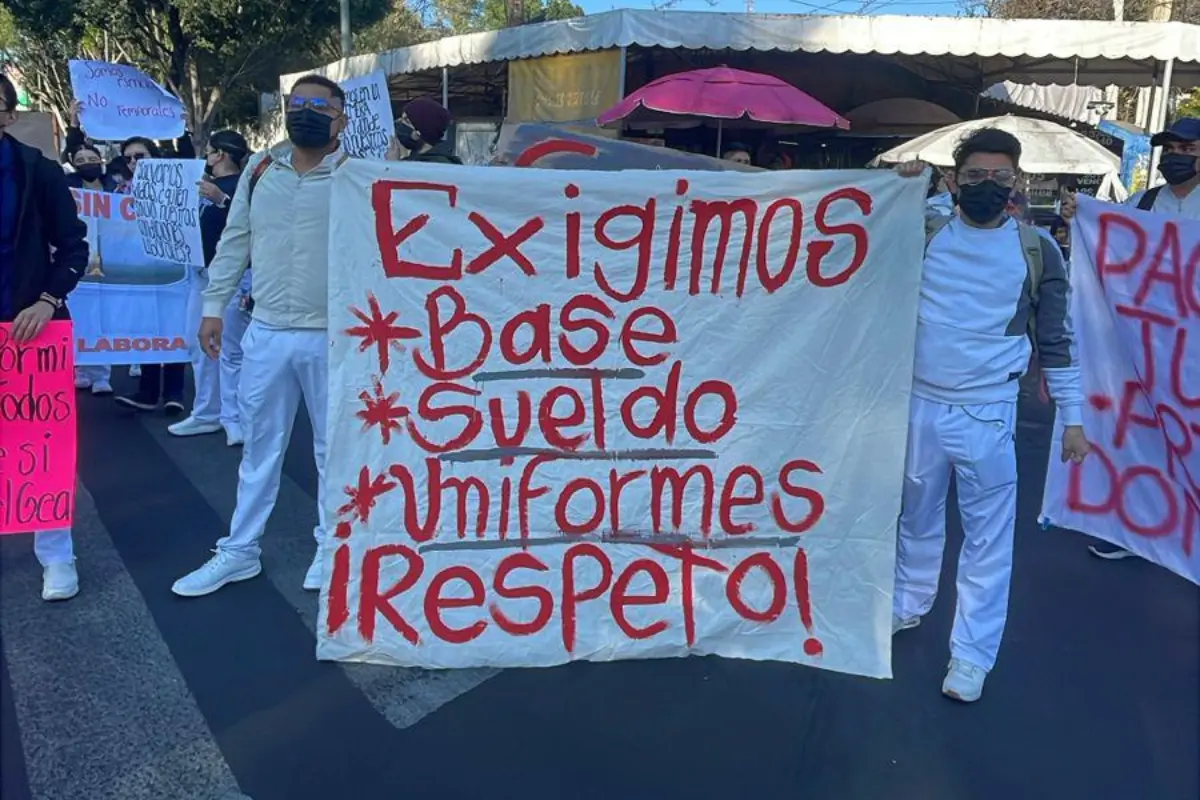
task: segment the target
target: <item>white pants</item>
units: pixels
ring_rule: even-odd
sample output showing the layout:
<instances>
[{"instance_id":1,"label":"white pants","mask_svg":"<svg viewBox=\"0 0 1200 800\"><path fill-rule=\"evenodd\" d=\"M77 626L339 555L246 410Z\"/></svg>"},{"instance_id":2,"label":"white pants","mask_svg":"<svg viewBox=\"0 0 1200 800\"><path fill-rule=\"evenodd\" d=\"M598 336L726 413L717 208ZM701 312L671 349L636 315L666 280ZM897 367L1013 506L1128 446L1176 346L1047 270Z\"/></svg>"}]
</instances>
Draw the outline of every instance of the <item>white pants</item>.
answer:
<instances>
[{"instance_id":1,"label":"white pants","mask_svg":"<svg viewBox=\"0 0 1200 800\"><path fill-rule=\"evenodd\" d=\"M899 523L894 611L902 620L922 616L931 609L936 595L946 537L946 504L952 469L957 479L957 497L965 534L957 572L957 606L951 638L951 656L990 670L995 662L1007 616L1016 510L1017 482L1015 443L1016 401L966 406L952 406L913 397L911 407L901 515Z\"/></svg>"},{"instance_id":2,"label":"white pants","mask_svg":"<svg viewBox=\"0 0 1200 800\"><path fill-rule=\"evenodd\" d=\"M312 423L315 462L318 476L318 523L313 533L319 545L325 538L324 506L321 502L325 489L325 439L327 383L327 332L323 329L278 329L252 320L242 341L244 354L240 388L245 442L239 472L237 504L232 517L229 535L216 543L219 549L247 557L259 557L259 542L277 498L283 463L299 404L302 398Z\"/></svg>"},{"instance_id":3,"label":"white pants","mask_svg":"<svg viewBox=\"0 0 1200 800\"><path fill-rule=\"evenodd\" d=\"M223 315L222 349L219 361L211 359L199 346L198 333L202 315L202 296L209 283L206 270L193 275L187 310L191 360L195 393L191 417L203 422L219 422L226 426L240 424L241 418L238 391L243 354L241 342L250 319L249 315L240 308L241 297L236 295L227 306Z\"/></svg>"},{"instance_id":4,"label":"white pants","mask_svg":"<svg viewBox=\"0 0 1200 800\"><path fill-rule=\"evenodd\" d=\"M70 528L40 531L34 533L34 551L38 561L43 567L55 564L70 563L74 561L73 542Z\"/></svg>"}]
</instances>

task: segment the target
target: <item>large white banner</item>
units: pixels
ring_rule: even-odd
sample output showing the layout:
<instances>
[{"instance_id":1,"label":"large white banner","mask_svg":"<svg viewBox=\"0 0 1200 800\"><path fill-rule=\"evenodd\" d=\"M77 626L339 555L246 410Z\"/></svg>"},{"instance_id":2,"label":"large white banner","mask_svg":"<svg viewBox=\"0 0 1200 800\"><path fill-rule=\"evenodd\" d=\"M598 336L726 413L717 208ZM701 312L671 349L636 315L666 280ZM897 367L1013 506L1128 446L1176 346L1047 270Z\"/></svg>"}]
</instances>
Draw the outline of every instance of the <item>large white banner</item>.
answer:
<instances>
[{"instance_id":1,"label":"large white banner","mask_svg":"<svg viewBox=\"0 0 1200 800\"><path fill-rule=\"evenodd\" d=\"M1200 454L1200 293L1196 270L1200 267L1200 222L1179 220L1082 198L1072 234L1072 315L1076 323L1086 402L1083 421L1094 451L1083 465L1063 465L1052 453L1042 512L1044 521L1097 536L1162 565L1195 583L1200 583Z\"/></svg>"},{"instance_id":2,"label":"large white banner","mask_svg":"<svg viewBox=\"0 0 1200 800\"><path fill-rule=\"evenodd\" d=\"M923 183L880 171L737 173L645 171L607 173L351 161L334 176L330 262L330 378L326 513L337 526L321 602L320 658L428 667L545 666L567 662L707 654L797 662L869 676L890 677L891 600L923 239Z\"/></svg>"},{"instance_id":3,"label":"large white banner","mask_svg":"<svg viewBox=\"0 0 1200 800\"><path fill-rule=\"evenodd\" d=\"M192 271L186 266L144 254L133 195L72 190L80 218L87 224L90 262L83 278L69 298L76 348L75 364L80 366L116 364L188 362L189 347L194 337L188 331L186 312Z\"/></svg>"},{"instance_id":4,"label":"large white banner","mask_svg":"<svg viewBox=\"0 0 1200 800\"><path fill-rule=\"evenodd\" d=\"M391 140L394 135L394 118L386 76L382 70L367 75L347 80L340 84L346 95L345 110L347 125L340 138L342 148L350 155L363 158L384 159Z\"/></svg>"},{"instance_id":5,"label":"large white banner","mask_svg":"<svg viewBox=\"0 0 1200 800\"><path fill-rule=\"evenodd\" d=\"M69 73L74 97L81 103L81 126L92 139L120 141L132 136L142 136L153 139L173 139L183 135L185 128L183 103L143 72L130 65L86 60L70 60Z\"/></svg>"}]
</instances>

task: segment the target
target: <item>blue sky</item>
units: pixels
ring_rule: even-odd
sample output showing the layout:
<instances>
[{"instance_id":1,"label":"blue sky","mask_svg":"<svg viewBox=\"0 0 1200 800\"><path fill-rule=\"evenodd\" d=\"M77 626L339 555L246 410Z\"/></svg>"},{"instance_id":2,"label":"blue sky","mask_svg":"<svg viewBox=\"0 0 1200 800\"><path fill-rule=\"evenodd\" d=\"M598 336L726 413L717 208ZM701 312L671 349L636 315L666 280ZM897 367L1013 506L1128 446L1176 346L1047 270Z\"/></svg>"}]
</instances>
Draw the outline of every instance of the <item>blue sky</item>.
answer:
<instances>
[{"instance_id":1,"label":"blue sky","mask_svg":"<svg viewBox=\"0 0 1200 800\"><path fill-rule=\"evenodd\" d=\"M755 11L762 13L857 13L863 6L863 0L754 0ZM871 13L930 15L957 15L960 6L957 0L870 0ZM661 0L575 0L588 14L619 8L648 8L665 5ZM673 8L684 10L710 10L731 12L744 11L746 7L745 0L679 0L669 5Z\"/></svg>"}]
</instances>

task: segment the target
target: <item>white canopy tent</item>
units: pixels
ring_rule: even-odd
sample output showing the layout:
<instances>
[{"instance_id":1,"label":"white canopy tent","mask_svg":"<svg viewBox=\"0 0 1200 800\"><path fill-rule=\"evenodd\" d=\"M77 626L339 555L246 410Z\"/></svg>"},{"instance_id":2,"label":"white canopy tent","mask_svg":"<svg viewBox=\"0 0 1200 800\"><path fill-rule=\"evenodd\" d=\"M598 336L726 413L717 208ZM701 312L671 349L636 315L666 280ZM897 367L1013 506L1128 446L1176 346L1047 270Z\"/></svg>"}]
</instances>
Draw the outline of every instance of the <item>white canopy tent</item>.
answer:
<instances>
[{"instance_id":1,"label":"white canopy tent","mask_svg":"<svg viewBox=\"0 0 1200 800\"><path fill-rule=\"evenodd\" d=\"M977 83L980 90L1004 80L1035 84L1152 85L1162 80L1165 63L1172 62L1178 85L1200 85L1200 26L1177 23L1159 23L896 16L829 16L623 9L578 18L450 37L385 52L357 56L329 64L316 71L338 81L382 70L389 75L549 55L635 46L668 48L901 55L923 57L931 77ZM284 91L304 72L280 77Z\"/></svg>"},{"instance_id":2,"label":"white canopy tent","mask_svg":"<svg viewBox=\"0 0 1200 800\"><path fill-rule=\"evenodd\" d=\"M944 168L954 167L953 151L960 141L975 130L986 127L995 127L1013 134L1021 142L1022 150L1020 169L1030 174L1063 174L1101 176L1102 180L1097 196L1103 199L1123 201L1128 195L1120 180L1120 158L1090 139L1064 126L1045 120L1007 115L999 117L969 121L939 129L905 143L878 156L871 164L891 164L920 160Z\"/></svg>"}]
</instances>

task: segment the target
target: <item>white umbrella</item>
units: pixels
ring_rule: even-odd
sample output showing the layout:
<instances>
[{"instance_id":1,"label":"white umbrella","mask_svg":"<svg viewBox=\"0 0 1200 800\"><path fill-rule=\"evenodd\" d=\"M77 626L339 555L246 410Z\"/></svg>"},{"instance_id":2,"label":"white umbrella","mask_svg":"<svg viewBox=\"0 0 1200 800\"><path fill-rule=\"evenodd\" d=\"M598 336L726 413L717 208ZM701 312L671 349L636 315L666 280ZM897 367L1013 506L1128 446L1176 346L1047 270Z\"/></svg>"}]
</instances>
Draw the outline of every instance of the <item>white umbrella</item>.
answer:
<instances>
[{"instance_id":1,"label":"white umbrella","mask_svg":"<svg viewBox=\"0 0 1200 800\"><path fill-rule=\"evenodd\" d=\"M904 162L919 160L944 168L953 167L953 151L961 140L980 128L993 127L1013 134L1022 144L1020 167L1024 173L1098 175L1104 178L1099 195L1122 201L1127 194L1119 179L1120 158L1092 140L1064 126L1046 120L1010 115L969 121L941 128L902 144L876 157L871 164Z\"/></svg>"}]
</instances>

